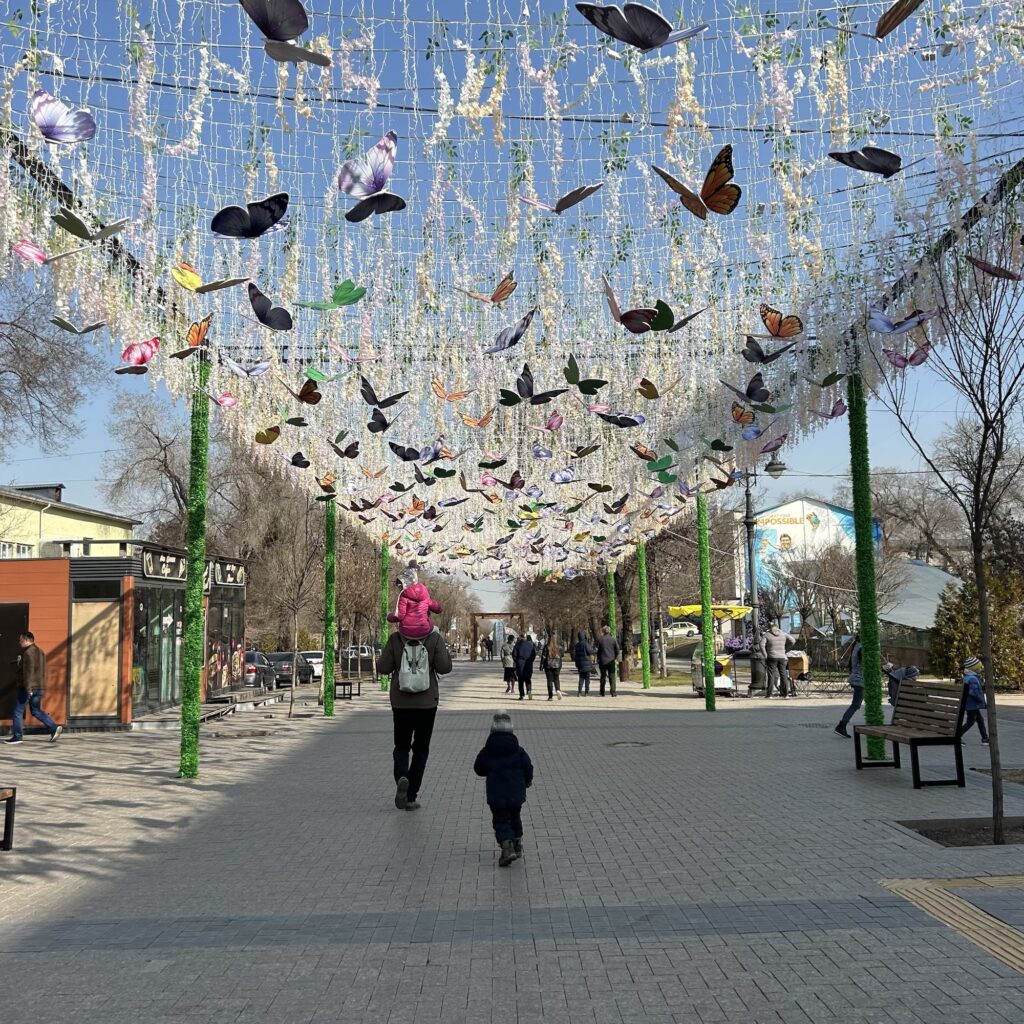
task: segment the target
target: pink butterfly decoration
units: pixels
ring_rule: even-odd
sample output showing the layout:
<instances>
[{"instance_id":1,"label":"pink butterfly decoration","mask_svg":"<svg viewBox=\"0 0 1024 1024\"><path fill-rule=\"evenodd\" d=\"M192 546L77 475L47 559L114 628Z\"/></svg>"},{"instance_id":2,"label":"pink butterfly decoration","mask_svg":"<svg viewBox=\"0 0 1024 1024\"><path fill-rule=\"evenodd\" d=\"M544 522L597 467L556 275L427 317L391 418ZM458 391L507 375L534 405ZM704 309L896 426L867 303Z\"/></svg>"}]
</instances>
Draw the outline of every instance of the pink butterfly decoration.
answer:
<instances>
[{"instance_id":1,"label":"pink butterfly decoration","mask_svg":"<svg viewBox=\"0 0 1024 1024\"><path fill-rule=\"evenodd\" d=\"M159 348L160 342L158 336L144 341L127 345L120 355L123 361L131 365L142 365L148 363L156 354Z\"/></svg>"},{"instance_id":2,"label":"pink butterfly decoration","mask_svg":"<svg viewBox=\"0 0 1024 1024\"><path fill-rule=\"evenodd\" d=\"M560 428L564 422L564 418L556 411L552 411L543 425L539 426L530 424L531 429L546 432L552 432Z\"/></svg>"},{"instance_id":3,"label":"pink butterfly decoration","mask_svg":"<svg viewBox=\"0 0 1024 1024\"><path fill-rule=\"evenodd\" d=\"M761 454L767 454L776 451L782 447L788 437L788 433L784 433L774 440L769 442L762 447ZM737 479L743 476L743 472L736 476L732 473L728 474L732 478Z\"/></svg>"},{"instance_id":4,"label":"pink butterfly decoration","mask_svg":"<svg viewBox=\"0 0 1024 1024\"><path fill-rule=\"evenodd\" d=\"M904 369L919 366L925 362L930 353L931 346L930 342L926 342L914 350L909 357L892 349L883 349L884 354L891 365L898 369Z\"/></svg>"},{"instance_id":5,"label":"pink butterfly decoration","mask_svg":"<svg viewBox=\"0 0 1024 1024\"><path fill-rule=\"evenodd\" d=\"M23 239L13 245L12 251L28 262L42 265L46 263L47 257L45 253L32 243Z\"/></svg>"},{"instance_id":6,"label":"pink butterfly decoration","mask_svg":"<svg viewBox=\"0 0 1024 1024\"><path fill-rule=\"evenodd\" d=\"M494 477L492 473L484 471L481 476L481 484L484 486L497 486L499 482L496 477Z\"/></svg>"},{"instance_id":7,"label":"pink butterfly decoration","mask_svg":"<svg viewBox=\"0 0 1024 1024\"><path fill-rule=\"evenodd\" d=\"M824 419L829 420L837 418L843 415L847 412L847 407L842 398L835 400L830 412L823 412L813 409L809 410L812 414Z\"/></svg>"},{"instance_id":8,"label":"pink butterfly decoration","mask_svg":"<svg viewBox=\"0 0 1024 1024\"><path fill-rule=\"evenodd\" d=\"M224 392L216 396L211 396L216 404L221 407L231 409L237 407L238 403L238 399L230 392Z\"/></svg>"}]
</instances>

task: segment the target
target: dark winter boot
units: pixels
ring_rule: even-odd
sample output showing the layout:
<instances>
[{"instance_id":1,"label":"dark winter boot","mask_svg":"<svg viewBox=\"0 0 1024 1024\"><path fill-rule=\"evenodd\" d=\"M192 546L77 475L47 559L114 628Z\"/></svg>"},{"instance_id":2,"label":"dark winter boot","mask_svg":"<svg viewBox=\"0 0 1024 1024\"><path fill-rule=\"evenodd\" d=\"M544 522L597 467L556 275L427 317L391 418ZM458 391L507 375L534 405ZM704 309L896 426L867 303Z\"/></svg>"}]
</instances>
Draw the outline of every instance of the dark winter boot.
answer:
<instances>
[{"instance_id":1,"label":"dark winter boot","mask_svg":"<svg viewBox=\"0 0 1024 1024\"><path fill-rule=\"evenodd\" d=\"M521 838L513 840L514 851L516 858L521 858L523 855L523 843Z\"/></svg>"},{"instance_id":2,"label":"dark winter boot","mask_svg":"<svg viewBox=\"0 0 1024 1024\"><path fill-rule=\"evenodd\" d=\"M840 722L836 727L834 731L837 734L850 739L850 735L844 723Z\"/></svg>"},{"instance_id":3,"label":"dark winter boot","mask_svg":"<svg viewBox=\"0 0 1024 1024\"><path fill-rule=\"evenodd\" d=\"M516 857L513 840L506 840L501 843L501 853L498 864L502 867L506 867L510 865Z\"/></svg>"}]
</instances>

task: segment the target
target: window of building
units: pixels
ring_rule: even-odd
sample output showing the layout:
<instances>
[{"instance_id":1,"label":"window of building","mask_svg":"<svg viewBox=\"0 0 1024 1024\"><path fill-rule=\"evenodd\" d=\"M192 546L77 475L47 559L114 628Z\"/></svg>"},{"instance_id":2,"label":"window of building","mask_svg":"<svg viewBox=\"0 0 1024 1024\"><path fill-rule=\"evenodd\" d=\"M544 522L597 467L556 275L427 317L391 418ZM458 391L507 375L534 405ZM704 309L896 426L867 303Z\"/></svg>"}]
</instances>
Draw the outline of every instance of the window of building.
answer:
<instances>
[{"instance_id":1,"label":"window of building","mask_svg":"<svg viewBox=\"0 0 1024 1024\"><path fill-rule=\"evenodd\" d=\"M73 581L73 596L75 600L108 600L120 598L121 584L120 580L85 581Z\"/></svg>"},{"instance_id":2,"label":"window of building","mask_svg":"<svg viewBox=\"0 0 1024 1024\"><path fill-rule=\"evenodd\" d=\"M32 545L6 541L0 541L0 559L4 559L25 558L32 557L33 550Z\"/></svg>"}]
</instances>

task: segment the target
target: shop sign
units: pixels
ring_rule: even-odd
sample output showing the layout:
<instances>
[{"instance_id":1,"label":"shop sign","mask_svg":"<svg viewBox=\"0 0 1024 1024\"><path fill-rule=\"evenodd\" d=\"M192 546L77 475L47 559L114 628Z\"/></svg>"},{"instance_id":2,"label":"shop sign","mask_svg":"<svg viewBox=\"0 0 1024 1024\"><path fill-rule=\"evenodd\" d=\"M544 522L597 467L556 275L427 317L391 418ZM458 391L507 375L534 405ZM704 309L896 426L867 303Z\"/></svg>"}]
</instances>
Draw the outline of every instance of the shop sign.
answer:
<instances>
[{"instance_id":1,"label":"shop sign","mask_svg":"<svg viewBox=\"0 0 1024 1024\"><path fill-rule=\"evenodd\" d=\"M234 587L244 587L246 583L246 570L244 565L240 563L227 562L219 560L213 563L213 581L217 586Z\"/></svg>"},{"instance_id":2,"label":"shop sign","mask_svg":"<svg viewBox=\"0 0 1024 1024\"><path fill-rule=\"evenodd\" d=\"M187 560L185 556L144 548L142 552L142 574L145 578L184 582L186 578Z\"/></svg>"}]
</instances>

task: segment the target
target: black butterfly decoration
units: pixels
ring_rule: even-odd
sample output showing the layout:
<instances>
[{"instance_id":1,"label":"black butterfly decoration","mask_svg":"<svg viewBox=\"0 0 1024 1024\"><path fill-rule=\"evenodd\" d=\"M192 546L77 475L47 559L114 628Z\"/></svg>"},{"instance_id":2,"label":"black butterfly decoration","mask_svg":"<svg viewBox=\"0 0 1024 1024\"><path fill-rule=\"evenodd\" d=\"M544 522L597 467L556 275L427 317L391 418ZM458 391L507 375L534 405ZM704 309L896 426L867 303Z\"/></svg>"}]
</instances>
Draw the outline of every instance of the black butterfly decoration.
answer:
<instances>
[{"instance_id":1,"label":"black butterfly decoration","mask_svg":"<svg viewBox=\"0 0 1024 1024\"><path fill-rule=\"evenodd\" d=\"M270 329L276 331L290 331L293 326L293 320L289 311L283 307L275 305L255 284L249 283L248 288L249 299L254 313L259 322Z\"/></svg>"},{"instance_id":2,"label":"black butterfly decoration","mask_svg":"<svg viewBox=\"0 0 1024 1024\"><path fill-rule=\"evenodd\" d=\"M277 193L263 200L247 203L245 208L237 206L229 206L219 211L213 218L211 224L211 231L218 236L240 239L255 239L271 231L277 231L286 227L288 222L284 218L288 206L289 198L288 193Z\"/></svg>"},{"instance_id":3,"label":"black butterfly decoration","mask_svg":"<svg viewBox=\"0 0 1024 1024\"><path fill-rule=\"evenodd\" d=\"M516 393L503 388L500 391L499 404L508 407L513 407L528 399L530 405L535 406L546 404L568 391L567 387L540 392L536 390L533 374L528 364L524 363L523 369L516 381Z\"/></svg>"}]
</instances>

